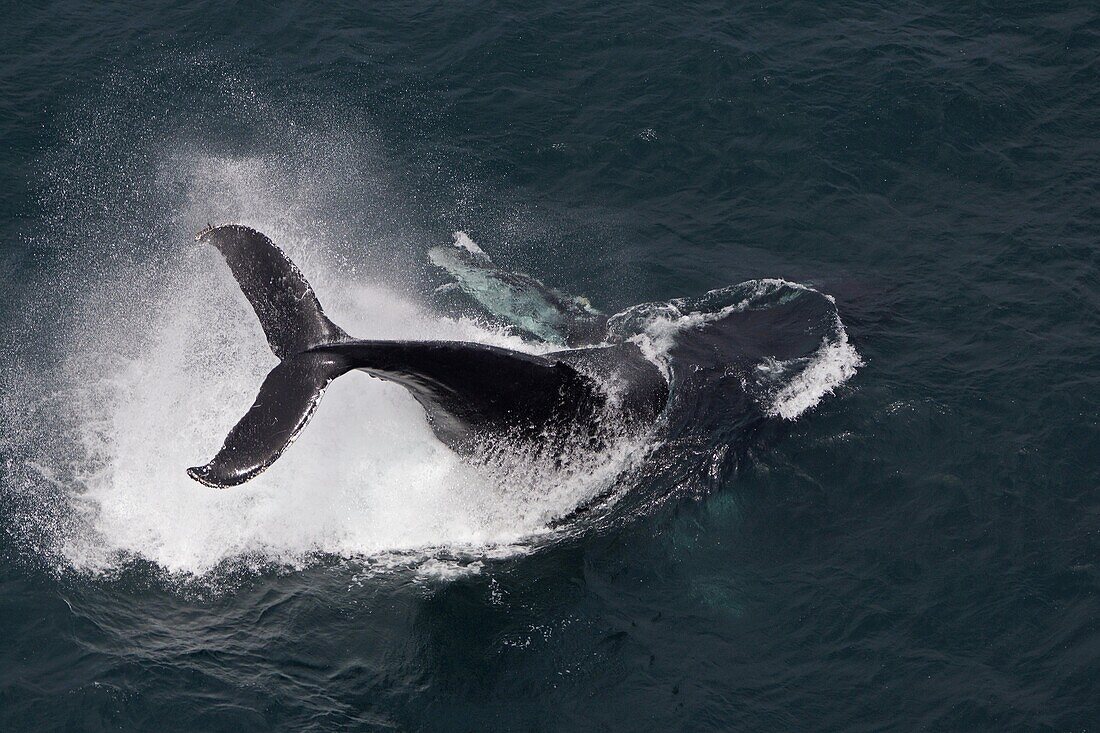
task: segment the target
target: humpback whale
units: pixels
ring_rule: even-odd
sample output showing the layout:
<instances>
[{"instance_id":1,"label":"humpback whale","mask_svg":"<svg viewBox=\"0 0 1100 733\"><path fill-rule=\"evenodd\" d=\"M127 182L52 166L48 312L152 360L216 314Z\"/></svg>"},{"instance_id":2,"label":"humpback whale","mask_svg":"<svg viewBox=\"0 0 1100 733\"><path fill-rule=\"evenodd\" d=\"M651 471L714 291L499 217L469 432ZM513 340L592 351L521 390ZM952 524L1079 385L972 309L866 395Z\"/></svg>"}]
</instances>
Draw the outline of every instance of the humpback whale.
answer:
<instances>
[{"instance_id":1,"label":"humpback whale","mask_svg":"<svg viewBox=\"0 0 1100 733\"><path fill-rule=\"evenodd\" d=\"M308 423L330 381L355 369L402 386L420 403L437 438L460 453L470 454L489 441L519 441L556 454L573 444L599 446L602 425L609 420L620 426L644 426L656 420L669 400L669 384L661 372L632 341L535 355L477 343L440 341L358 340L349 335L326 316L312 288L294 263L264 234L240 224L204 228L195 239L212 245L221 253L257 316L270 347L280 361L265 378L253 405L231 430L214 458L202 466L186 469L191 478L214 488L228 488L252 479L274 463ZM451 265L461 267L463 261L452 257ZM555 292L546 290L546 299L558 298Z\"/></svg>"}]
</instances>

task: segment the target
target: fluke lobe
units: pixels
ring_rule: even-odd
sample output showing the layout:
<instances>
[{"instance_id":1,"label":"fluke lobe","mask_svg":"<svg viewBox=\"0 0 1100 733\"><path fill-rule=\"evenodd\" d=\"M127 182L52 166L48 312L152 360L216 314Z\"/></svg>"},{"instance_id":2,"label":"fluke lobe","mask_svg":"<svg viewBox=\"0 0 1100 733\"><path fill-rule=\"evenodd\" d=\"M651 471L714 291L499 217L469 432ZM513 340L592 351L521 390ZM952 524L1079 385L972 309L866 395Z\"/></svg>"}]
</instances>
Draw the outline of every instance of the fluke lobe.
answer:
<instances>
[{"instance_id":1,"label":"fluke lobe","mask_svg":"<svg viewBox=\"0 0 1100 733\"><path fill-rule=\"evenodd\" d=\"M279 364L266 376L253 406L230 431L217 455L206 465L187 469L192 478L211 487L226 488L249 481L274 463L309 421L330 381L354 369L404 386L425 409L431 428L443 442L460 452L469 453L488 440L522 441L556 453L575 441L599 444L600 424L612 414L618 423L643 425L652 422L664 408L669 396L667 381L632 343L563 351L537 356L474 342L355 340L326 317L313 290L293 262L264 234L239 224L203 229L195 239L212 244L221 252L257 316Z\"/></svg>"}]
</instances>

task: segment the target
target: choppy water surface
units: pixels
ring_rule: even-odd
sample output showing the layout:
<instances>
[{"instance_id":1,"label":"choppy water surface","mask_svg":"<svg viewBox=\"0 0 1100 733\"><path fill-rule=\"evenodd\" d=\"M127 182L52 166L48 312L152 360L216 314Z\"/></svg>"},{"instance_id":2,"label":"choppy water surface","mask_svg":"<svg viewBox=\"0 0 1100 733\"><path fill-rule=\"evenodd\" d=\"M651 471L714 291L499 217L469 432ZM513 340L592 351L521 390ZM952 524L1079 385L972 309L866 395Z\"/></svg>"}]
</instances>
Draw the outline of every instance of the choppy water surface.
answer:
<instances>
[{"instance_id":1,"label":"choppy water surface","mask_svg":"<svg viewBox=\"0 0 1100 733\"><path fill-rule=\"evenodd\" d=\"M1070 4L856 4L466 7L385 3L369 8L206 4L12 9L0 59L2 299L0 303L0 727L6 730L1092 730L1100 718L1100 483L1097 232L1100 12ZM674 401L657 427L559 471L517 456L464 462L435 439L419 407L402 389L354 374L337 381L291 451L253 484L219 493L188 480L183 469L209 458L275 361L223 262L192 240L200 227L234 220L265 230L300 264L335 320L359 337L475 340L537 353L561 348L526 337L448 289L427 254L459 232L502 266L578 296L611 316L606 337L635 340L670 376ZM767 328L789 347L735 363L716 356Z\"/></svg>"}]
</instances>

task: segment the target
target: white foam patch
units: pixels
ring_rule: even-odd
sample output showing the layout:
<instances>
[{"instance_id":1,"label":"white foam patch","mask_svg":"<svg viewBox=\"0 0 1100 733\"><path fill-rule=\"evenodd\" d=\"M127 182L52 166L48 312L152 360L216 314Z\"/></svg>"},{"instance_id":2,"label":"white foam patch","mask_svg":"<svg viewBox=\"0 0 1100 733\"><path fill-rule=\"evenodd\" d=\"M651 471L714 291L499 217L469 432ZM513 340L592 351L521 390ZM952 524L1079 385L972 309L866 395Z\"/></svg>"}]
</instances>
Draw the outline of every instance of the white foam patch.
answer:
<instances>
[{"instance_id":1,"label":"white foam patch","mask_svg":"<svg viewBox=\"0 0 1100 733\"><path fill-rule=\"evenodd\" d=\"M838 320L839 336L835 341L824 341L807 366L798 373L782 388L776 393L767 411L770 415L789 420L793 420L817 405L822 399L850 379L864 363L856 349L849 343L848 335Z\"/></svg>"},{"instance_id":2,"label":"white foam patch","mask_svg":"<svg viewBox=\"0 0 1100 733\"><path fill-rule=\"evenodd\" d=\"M137 557L179 576L202 576L226 564L302 566L320 554L369 559L381 566L458 553L505 554L525 551L530 539L547 533L549 524L606 489L635 453L625 443L598 457L591 470L556 472L531 461L478 466L462 459L435 438L418 403L402 388L354 372L332 382L307 429L271 469L244 485L219 492L190 480L184 469L207 461L252 402L265 374L275 363L255 317L220 256L209 246L182 243L189 248L174 261L135 266L83 293L67 326L56 329L57 377L45 392L32 373L14 381L21 391L4 401L4 450L20 466L4 480L24 482L12 490L32 503L21 529L40 550L67 567L90 573L111 572ZM265 231L300 265L333 320L357 337L478 341L519 350L543 349L468 319L439 318L399 292L365 280L325 253L323 234L308 225L312 212L297 210L264 160L195 157L190 201L218 201L217 221L237 221ZM179 242L188 243L207 215L176 214L196 225L179 232ZM470 570L449 569L438 559L424 571L439 578Z\"/></svg>"},{"instance_id":3,"label":"white foam patch","mask_svg":"<svg viewBox=\"0 0 1100 733\"><path fill-rule=\"evenodd\" d=\"M466 463L435 438L419 405L401 388L354 372L333 382L306 431L269 470L246 485L219 492L189 480L183 469L204 462L216 451L227 431L250 405L267 368L275 364L251 315L243 304L227 313L201 306L203 287L175 292L162 303L153 338L141 352L68 392L58 403L71 412L66 422L79 426L83 438L50 470L72 477L74 509L87 520L72 535L61 538L60 553L71 567L95 572L109 570L130 555L146 559L173 573L203 574L230 558L247 558L298 566L317 553L356 557L431 549L513 546L545 530L547 522L567 512L599 488L581 477L525 476L524 466L504 477ZM350 329L366 338L414 337L477 340L515 348L523 343L468 322L432 318L385 289L358 285L342 299ZM76 379L89 379L84 369L71 364ZM219 276L218 288L236 287ZM237 344L225 352L227 336Z\"/></svg>"}]
</instances>

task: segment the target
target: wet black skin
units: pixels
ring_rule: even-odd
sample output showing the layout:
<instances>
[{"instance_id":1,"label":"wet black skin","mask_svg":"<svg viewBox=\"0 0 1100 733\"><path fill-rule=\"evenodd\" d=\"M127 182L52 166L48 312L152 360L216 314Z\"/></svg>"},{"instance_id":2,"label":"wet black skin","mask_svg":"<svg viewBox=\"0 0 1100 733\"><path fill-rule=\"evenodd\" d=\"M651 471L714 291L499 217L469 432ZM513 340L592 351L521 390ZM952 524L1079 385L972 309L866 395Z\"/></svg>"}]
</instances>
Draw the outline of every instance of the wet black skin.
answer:
<instances>
[{"instance_id":1,"label":"wet black skin","mask_svg":"<svg viewBox=\"0 0 1100 733\"><path fill-rule=\"evenodd\" d=\"M247 227L231 225L206 230L197 237L218 247L255 310L274 353L282 360L265 379L254 405L229 433L220 451L206 466L187 469L191 478L219 489L244 483L271 465L306 425L329 382L354 368L404 387L424 408L433 431L443 442L463 453L494 439L530 441L554 451L576 436L596 436L600 421L608 418L609 385L615 385L614 419L625 425L652 423L668 401L668 386L660 371L631 343L534 355L476 343L436 341L381 341L352 339L325 316L311 288L291 261L265 236Z\"/></svg>"}]
</instances>

